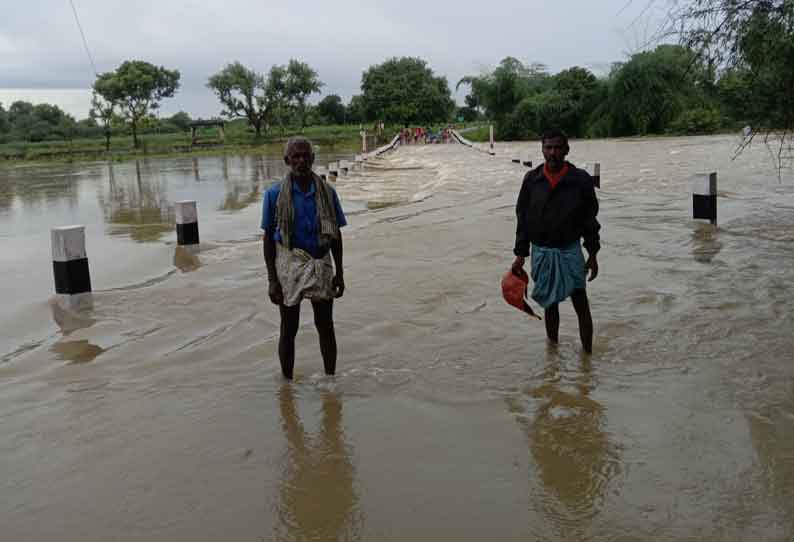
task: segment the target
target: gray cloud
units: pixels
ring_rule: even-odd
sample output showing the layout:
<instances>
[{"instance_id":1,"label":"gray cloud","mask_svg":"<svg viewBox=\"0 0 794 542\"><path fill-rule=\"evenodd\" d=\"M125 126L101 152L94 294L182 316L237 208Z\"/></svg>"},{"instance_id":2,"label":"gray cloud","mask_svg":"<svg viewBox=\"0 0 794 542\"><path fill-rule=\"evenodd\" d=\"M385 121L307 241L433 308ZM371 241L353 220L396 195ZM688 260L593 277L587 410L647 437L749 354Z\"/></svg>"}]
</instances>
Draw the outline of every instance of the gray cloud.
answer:
<instances>
[{"instance_id":1,"label":"gray cloud","mask_svg":"<svg viewBox=\"0 0 794 542\"><path fill-rule=\"evenodd\" d=\"M446 75L452 87L459 78L495 64L506 56L547 63L554 71L574 65L606 66L643 42L655 28L659 12L643 11L646 5L619 0L559 0L553 3L539 0L496 0L473 3L445 0L416 0L356 2L349 0L280 3L261 0L124 0L74 0L99 72L111 70L126 59L137 58L182 71L182 92L163 106L166 112L185 109L195 114L211 115L219 109L211 93L203 87L208 76L235 59L262 71L295 57L311 64L326 84L322 92L341 94L345 99L358 92L362 71L392 56L418 56L426 59L437 74ZM89 88L94 76L67 0L11 0L15 5L0 20L0 88Z\"/></svg>"}]
</instances>

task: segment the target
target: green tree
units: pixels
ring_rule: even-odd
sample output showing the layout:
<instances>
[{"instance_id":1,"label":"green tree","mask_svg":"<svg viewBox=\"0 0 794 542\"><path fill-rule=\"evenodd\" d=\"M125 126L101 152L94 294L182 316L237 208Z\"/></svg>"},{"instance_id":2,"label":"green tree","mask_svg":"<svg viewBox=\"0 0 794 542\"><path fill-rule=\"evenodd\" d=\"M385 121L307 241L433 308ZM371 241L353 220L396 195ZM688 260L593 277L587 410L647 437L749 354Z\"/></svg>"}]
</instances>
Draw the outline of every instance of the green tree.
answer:
<instances>
[{"instance_id":1,"label":"green tree","mask_svg":"<svg viewBox=\"0 0 794 542\"><path fill-rule=\"evenodd\" d=\"M268 123L271 112L268 107L271 101L268 96L266 83L263 75L245 67L239 62L234 62L227 65L219 72L211 76L206 86L214 91L224 108L220 114L231 119L238 118L245 118L250 126L254 128L257 138L261 137L262 128Z\"/></svg>"},{"instance_id":2,"label":"green tree","mask_svg":"<svg viewBox=\"0 0 794 542\"><path fill-rule=\"evenodd\" d=\"M124 119L130 124L133 136L134 146L138 148L138 126L142 119L158 108L163 99L172 97L179 88L180 72L176 70L169 70L161 66L156 66L144 61L133 60L122 63L115 71L99 74L93 86L94 91L107 101L118 104Z\"/></svg>"},{"instance_id":3,"label":"green tree","mask_svg":"<svg viewBox=\"0 0 794 542\"><path fill-rule=\"evenodd\" d=\"M167 119L167 122L173 125L180 131L187 131L192 120L189 114L183 111L179 111L181 112L176 113Z\"/></svg>"},{"instance_id":4,"label":"green tree","mask_svg":"<svg viewBox=\"0 0 794 542\"><path fill-rule=\"evenodd\" d=\"M550 78L546 66L541 63L533 63L527 66L513 57L505 57L492 72L462 78L456 86L466 85L470 86L470 92L466 99L469 104L483 109L487 117L495 121L498 137L508 139L525 136L532 130L535 123L526 117L516 118L517 111L521 105L522 114L535 114L532 97L545 91L550 87Z\"/></svg>"},{"instance_id":5,"label":"green tree","mask_svg":"<svg viewBox=\"0 0 794 542\"><path fill-rule=\"evenodd\" d=\"M363 123L366 119L362 95L353 95L346 107L346 118L348 123Z\"/></svg>"},{"instance_id":6,"label":"green tree","mask_svg":"<svg viewBox=\"0 0 794 542\"><path fill-rule=\"evenodd\" d=\"M742 126L747 125L749 116L748 106L750 106L752 97L752 74L746 68L731 68L722 73L717 82L716 90L720 106L729 119L735 122L741 123Z\"/></svg>"},{"instance_id":7,"label":"green tree","mask_svg":"<svg viewBox=\"0 0 794 542\"><path fill-rule=\"evenodd\" d=\"M8 123L8 114L0 102L0 133L5 133L9 130Z\"/></svg>"},{"instance_id":8,"label":"green tree","mask_svg":"<svg viewBox=\"0 0 794 542\"><path fill-rule=\"evenodd\" d=\"M306 124L307 108L307 101L310 95L319 92L324 83L319 80L317 72L308 65L295 59L291 59L286 69L286 91L287 95L294 106L298 116L301 128L304 128Z\"/></svg>"},{"instance_id":9,"label":"green tree","mask_svg":"<svg viewBox=\"0 0 794 542\"><path fill-rule=\"evenodd\" d=\"M544 125L541 129L547 126L557 126L564 130L569 136L580 137L585 136L587 120L597 105L600 92L600 84L595 75L585 68L574 67L558 73L552 77L552 91L555 96L550 105L539 118Z\"/></svg>"},{"instance_id":10,"label":"green tree","mask_svg":"<svg viewBox=\"0 0 794 542\"><path fill-rule=\"evenodd\" d=\"M115 102L109 101L105 99L95 91L92 94L91 108L89 111L89 118L93 120L97 125L101 125L105 139L106 152L110 150L111 135L112 135L111 127L114 121L117 117Z\"/></svg>"},{"instance_id":11,"label":"green tree","mask_svg":"<svg viewBox=\"0 0 794 542\"><path fill-rule=\"evenodd\" d=\"M33 104L29 102L19 100L12 103L8 110L7 115L9 123L13 126L21 122L30 117L32 117L34 108Z\"/></svg>"},{"instance_id":12,"label":"green tree","mask_svg":"<svg viewBox=\"0 0 794 542\"><path fill-rule=\"evenodd\" d=\"M633 55L629 61L621 65L611 74L609 92L610 135L617 136L640 134L664 133L669 127L673 120L690 106L703 105L703 93L696 83L699 77L703 78L703 66L691 50L677 45L660 45L653 51L643 52Z\"/></svg>"},{"instance_id":13,"label":"green tree","mask_svg":"<svg viewBox=\"0 0 794 542\"><path fill-rule=\"evenodd\" d=\"M324 121L329 124L344 124L346 117L345 107L339 95L331 94L322 99L317 106L317 111Z\"/></svg>"},{"instance_id":14,"label":"green tree","mask_svg":"<svg viewBox=\"0 0 794 542\"><path fill-rule=\"evenodd\" d=\"M267 123L270 125L279 123L283 135L285 126L292 112L292 105L288 91L287 72L287 68L280 65L273 65L269 71L265 84L265 96L264 100Z\"/></svg>"},{"instance_id":15,"label":"green tree","mask_svg":"<svg viewBox=\"0 0 794 542\"><path fill-rule=\"evenodd\" d=\"M721 69L723 75L717 85L721 98L727 99L728 107L736 117L749 123L753 129L746 144L758 133L766 134L765 140L777 140L778 167L782 167L794 154L794 69L794 0L689 0L682 3L672 19L683 44L694 49L700 57L707 59ZM735 107L743 101L744 107Z\"/></svg>"},{"instance_id":16,"label":"green tree","mask_svg":"<svg viewBox=\"0 0 794 542\"><path fill-rule=\"evenodd\" d=\"M11 139L31 141L36 142L48 139L71 139L76 131L76 120L62 110L58 106L44 103L35 105L24 101L16 101L10 107L6 115Z\"/></svg>"},{"instance_id":17,"label":"green tree","mask_svg":"<svg viewBox=\"0 0 794 542\"><path fill-rule=\"evenodd\" d=\"M361 96L363 109L367 120L381 120L392 123L434 123L447 121L454 110L455 105L446 78L442 76L436 76L423 59L410 57L395 57L379 65L372 66L363 73L361 87L362 92Z\"/></svg>"}]
</instances>

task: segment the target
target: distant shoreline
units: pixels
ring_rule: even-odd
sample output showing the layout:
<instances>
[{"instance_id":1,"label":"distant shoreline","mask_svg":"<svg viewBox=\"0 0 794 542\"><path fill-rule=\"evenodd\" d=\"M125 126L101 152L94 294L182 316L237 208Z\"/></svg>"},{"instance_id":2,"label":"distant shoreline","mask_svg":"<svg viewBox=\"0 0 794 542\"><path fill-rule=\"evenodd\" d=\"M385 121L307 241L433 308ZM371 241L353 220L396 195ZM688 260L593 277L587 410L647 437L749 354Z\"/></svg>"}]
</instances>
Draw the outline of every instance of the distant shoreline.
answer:
<instances>
[{"instance_id":1,"label":"distant shoreline","mask_svg":"<svg viewBox=\"0 0 794 542\"><path fill-rule=\"evenodd\" d=\"M257 154L263 151L279 151L291 134L255 141L210 142L192 145L189 138L181 134L168 134L157 136L143 136L140 148L134 149L129 137L112 138L110 151L105 151L105 140L101 138L84 139L70 142L58 141L36 143L16 142L0 145L0 166L23 163L80 162L111 161L119 162L144 158L161 157L189 157L226 154ZM319 147L354 153L360 151L361 139L357 134L312 134L308 128L306 135Z\"/></svg>"}]
</instances>

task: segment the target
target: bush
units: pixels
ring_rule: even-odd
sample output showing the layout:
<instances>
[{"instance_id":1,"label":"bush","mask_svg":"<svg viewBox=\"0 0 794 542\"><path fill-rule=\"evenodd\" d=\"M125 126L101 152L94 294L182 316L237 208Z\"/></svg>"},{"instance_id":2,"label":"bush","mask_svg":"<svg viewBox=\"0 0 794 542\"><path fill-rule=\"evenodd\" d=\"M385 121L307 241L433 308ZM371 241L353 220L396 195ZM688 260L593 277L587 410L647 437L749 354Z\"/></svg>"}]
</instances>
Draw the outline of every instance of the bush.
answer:
<instances>
[{"instance_id":1,"label":"bush","mask_svg":"<svg viewBox=\"0 0 794 542\"><path fill-rule=\"evenodd\" d=\"M711 108L695 108L683 112L670 124L670 132L684 135L707 134L716 132L721 126L723 120L718 110Z\"/></svg>"},{"instance_id":2,"label":"bush","mask_svg":"<svg viewBox=\"0 0 794 542\"><path fill-rule=\"evenodd\" d=\"M536 105L534 97L530 97L522 99L512 113L506 116L504 120L496 125L496 138L505 141L530 139L536 134L534 129L537 124L537 116Z\"/></svg>"}]
</instances>

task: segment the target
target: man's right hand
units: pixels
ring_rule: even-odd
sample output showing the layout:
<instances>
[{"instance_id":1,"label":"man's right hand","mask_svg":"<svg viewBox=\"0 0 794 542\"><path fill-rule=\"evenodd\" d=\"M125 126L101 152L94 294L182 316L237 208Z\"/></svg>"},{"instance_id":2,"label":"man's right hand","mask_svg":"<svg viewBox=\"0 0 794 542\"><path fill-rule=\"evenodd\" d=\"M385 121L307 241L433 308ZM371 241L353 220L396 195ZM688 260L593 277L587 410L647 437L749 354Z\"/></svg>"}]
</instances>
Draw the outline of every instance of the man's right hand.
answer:
<instances>
[{"instance_id":1,"label":"man's right hand","mask_svg":"<svg viewBox=\"0 0 794 542\"><path fill-rule=\"evenodd\" d=\"M524 273L525 257L521 256L516 256L511 268L512 273L516 276L522 276Z\"/></svg>"},{"instance_id":2,"label":"man's right hand","mask_svg":"<svg viewBox=\"0 0 794 542\"><path fill-rule=\"evenodd\" d=\"M272 303L279 306L283 304L283 291L279 281L277 280L271 280L269 283L269 297Z\"/></svg>"}]
</instances>

